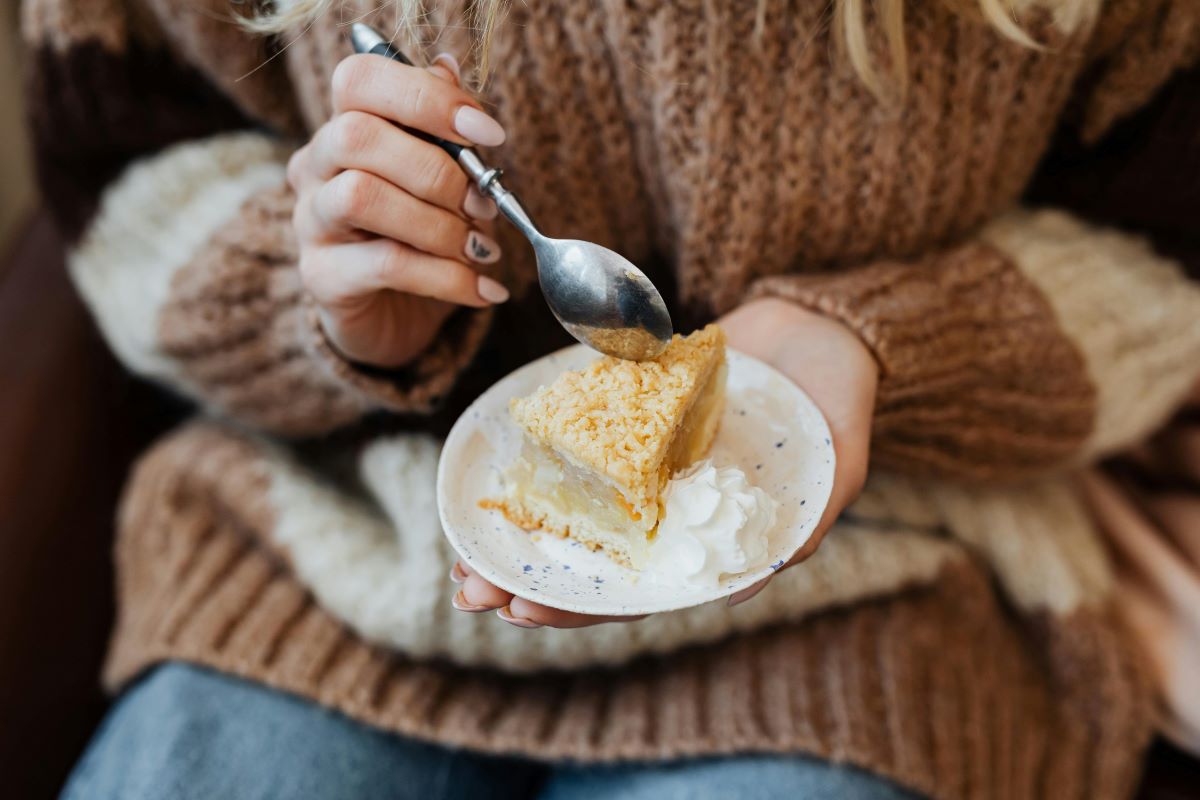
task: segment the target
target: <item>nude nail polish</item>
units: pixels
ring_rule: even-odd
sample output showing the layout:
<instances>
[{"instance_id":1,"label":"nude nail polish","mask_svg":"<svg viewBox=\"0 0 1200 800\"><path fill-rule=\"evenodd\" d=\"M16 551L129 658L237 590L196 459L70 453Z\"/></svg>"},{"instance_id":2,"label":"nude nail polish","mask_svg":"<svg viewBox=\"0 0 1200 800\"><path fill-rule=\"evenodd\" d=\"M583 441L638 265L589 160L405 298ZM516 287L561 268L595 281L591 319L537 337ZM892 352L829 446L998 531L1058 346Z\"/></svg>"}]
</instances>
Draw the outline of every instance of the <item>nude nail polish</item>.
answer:
<instances>
[{"instance_id":1,"label":"nude nail polish","mask_svg":"<svg viewBox=\"0 0 1200 800\"><path fill-rule=\"evenodd\" d=\"M473 218L480 220L492 220L498 215L498 208L493 200L482 195L475 187L471 186L468 190L463 206L464 213Z\"/></svg>"},{"instance_id":2,"label":"nude nail polish","mask_svg":"<svg viewBox=\"0 0 1200 800\"><path fill-rule=\"evenodd\" d=\"M468 576L462 569L460 564L457 561L452 567L449 573L449 579L456 584L461 584L465 582Z\"/></svg>"},{"instance_id":3,"label":"nude nail polish","mask_svg":"<svg viewBox=\"0 0 1200 800\"><path fill-rule=\"evenodd\" d=\"M508 606L506 606L497 610L497 614L502 620L518 627L533 629L543 627L541 624L525 618L513 616Z\"/></svg>"},{"instance_id":4,"label":"nude nail polish","mask_svg":"<svg viewBox=\"0 0 1200 800\"><path fill-rule=\"evenodd\" d=\"M457 610L467 612L477 613L488 610L488 606L472 604L466 600L465 595L461 589L452 597L452 606Z\"/></svg>"},{"instance_id":5,"label":"nude nail polish","mask_svg":"<svg viewBox=\"0 0 1200 800\"><path fill-rule=\"evenodd\" d=\"M451 54L447 52L443 52L434 57L431 64L443 66L454 75L456 82L461 83L461 68L457 59Z\"/></svg>"},{"instance_id":6,"label":"nude nail polish","mask_svg":"<svg viewBox=\"0 0 1200 800\"><path fill-rule=\"evenodd\" d=\"M492 304L497 304L502 303L508 300L510 295L507 289L501 284L490 277L481 275L478 279L477 286L477 291L481 298Z\"/></svg>"},{"instance_id":7,"label":"nude nail polish","mask_svg":"<svg viewBox=\"0 0 1200 800\"><path fill-rule=\"evenodd\" d=\"M487 146L496 146L502 144L506 138L506 134L502 126L493 118L484 112L471 106L462 106L456 113L454 119L454 128L463 137L478 145Z\"/></svg>"}]
</instances>

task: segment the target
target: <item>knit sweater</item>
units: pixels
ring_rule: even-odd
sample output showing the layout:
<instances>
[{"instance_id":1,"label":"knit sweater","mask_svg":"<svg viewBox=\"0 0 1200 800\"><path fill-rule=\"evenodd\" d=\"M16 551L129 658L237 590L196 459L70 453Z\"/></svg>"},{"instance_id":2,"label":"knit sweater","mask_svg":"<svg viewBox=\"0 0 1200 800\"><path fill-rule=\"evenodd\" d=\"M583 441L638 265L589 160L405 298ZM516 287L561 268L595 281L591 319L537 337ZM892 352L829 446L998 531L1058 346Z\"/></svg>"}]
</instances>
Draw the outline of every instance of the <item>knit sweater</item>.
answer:
<instances>
[{"instance_id":1,"label":"knit sweater","mask_svg":"<svg viewBox=\"0 0 1200 800\"><path fill-rule=\"evenodd\" d=\"M881 365L868 488L809 561L783 573L755 600L733 609L717 604L592 629L527 631L450 610L444 578L453 557L440 532L432 493L439 435L474 396L512 368L565 342L537 292L533 257L513 230L499 230L506 258L490 269L514 294L503 307L456 312L428 350L400 370L370 370L343 360L327 343L299 279L284 160L330 113L330 74L350 49L339 21L361 18L392 30L391 10L355 0L274 42L241 31L222 0L28 0L23 23L33 56L32 107L43 187L72 243L71 272L112 347L131 369L195 399L203 416L154 447L131 476L117 526L119 616L105 678L113 691L161 659L187 659L297 693L387 730L482 750L578 760L655 759L748 751L806 753L866 768L935 797L1122 797L1130 791L1153 724L1144 675L1111 611L1109 562L1071 480L1072 469L1140 439L1162 422L1200 373L1200 292L1145 242L1053 209L1020 209L1017 201L1057 128L1092 142L1200 52L1200 14L1189 0L1111 0L1094 23L1069 35L1033 20L1044 49L1026 49L939 2L906 3L907 91L902 101L882 102L866 90L829 41L826 2L767 3L759 21L750 2L516 3L495 34L495 71L481 99L508 130L508 143L487 153L548 232L596 241L633 259L663 288L682 327L702 323L754 297L778 296L838 318L859 333ZM435 7L428 46L468 57L459 7Z\"/></svg>"}]
</instances>

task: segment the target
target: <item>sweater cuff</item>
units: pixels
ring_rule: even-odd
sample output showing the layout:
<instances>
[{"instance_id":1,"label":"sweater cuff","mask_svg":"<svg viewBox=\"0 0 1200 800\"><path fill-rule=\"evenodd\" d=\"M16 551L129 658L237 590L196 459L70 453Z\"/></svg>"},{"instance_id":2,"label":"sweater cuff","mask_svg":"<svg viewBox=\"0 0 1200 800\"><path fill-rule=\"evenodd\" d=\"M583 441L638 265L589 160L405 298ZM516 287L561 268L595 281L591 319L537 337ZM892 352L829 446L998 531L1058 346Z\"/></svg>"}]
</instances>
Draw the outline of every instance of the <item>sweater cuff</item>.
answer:
<instances>
[{"instance_id":1,"label":"sweater cuff","mask_svg":"<svg viewBox=\"0 0 1200 800\"><path fill-rule=\"evenodd\" d=\"M1089 462L1137 443L1161 426L1184 400L1200 375L1200 287L1188 280L1178 263L1157 254L1145 240L1110 229L1086 224L1065 213L1052 210L1014 210L985 227L979 236L1008 258L1048 302L1062 332L1079 350L1096 393L1095 417L1090 434L1077 453L1076 461Z\"/></svg>"},{"instance_id":2,"label":"sweater cuff","mask_svg":"<svg viewBox=\"0 0 1200 800\"><path fill-rule=\"evenodd\" d=\"M839 320L856 331L875 356L881 368L873 430L872 463L911 472L981 479L1017 476L1066 461L1090 434L1095 394L1077 347L1062 334L1049 303L1002 252L987 244L975 242L938 254L918 263L883 262L839 274L772 276L752 285L749 297L776 296Z\"/></svg>"},{"instance_id":3,"label":"sweater cuff","mask_svg":"<svg viewBox=\"0 0 1200 800\"><path fill-rule=\"evenodd\" d=\"M459 309L446 320L434 341L412 361L400 368L380 369L357 363L346 358L330 342L323 329L315 302L306 296L306 335L310 352L336 380L351 388L362 396L368 405L399 413L431 413L452 389L458 377L472 362L486 338L494 316L494 308Z\"/></svg>"},{"instance_id":4,"label":"sweater cuff","mask_svg":"<svg viewBox=\"0 0 1200 800\"><path fill-rule=\"evenodd\" d=\"M405 368L378 370L349 362L332 347L321 328L315 304L302 284L291 220L295 197L283 186L255 194L174 278L169 299L159 315L159 340L162 350L177 362L188 387L212 409L254 426L291 436L321 434L350 423L365 414L380 409L401 413L429 413L473 359L488 331L492 309L464 312L449 318L434 343Z\"/></svg>"},{"instance_id":5,"label":"sweater cuff","mask_svg":"<svg viewBox=\"0 0 1200 800\"><path fill-rule=\"evenodd\" d=\"M325 340L297 268L298 253L291 220L295 198L284 184L285 148L259 133L242 133L178 145L133 165L105 192L97 216L70 260L76 282L117 354L135 371L173 386L213 412L255 427L290 436L320 435L379 408L421 414L432 409L474 357L486 335L493 310L465 310L447 320L437 341L403 370L378 371L352 365L337 355Z\"/></svg>"}]
</instances>

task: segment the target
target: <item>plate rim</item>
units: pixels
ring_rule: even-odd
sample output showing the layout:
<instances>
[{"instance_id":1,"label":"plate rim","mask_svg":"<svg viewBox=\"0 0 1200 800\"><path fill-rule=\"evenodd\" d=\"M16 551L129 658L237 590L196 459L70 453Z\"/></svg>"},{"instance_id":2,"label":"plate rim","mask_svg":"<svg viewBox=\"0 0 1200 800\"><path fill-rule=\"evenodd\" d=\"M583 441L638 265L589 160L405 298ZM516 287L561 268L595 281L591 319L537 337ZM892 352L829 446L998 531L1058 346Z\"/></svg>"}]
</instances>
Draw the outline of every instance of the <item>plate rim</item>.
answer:
<instances>
[{"instance_id":1,"label":"plate rim","mask_svg":"<svg viewBox=\"0 0 1200 800\"><path fill-rule=\"evenodd\" d=\"M689 596L678 602L667 601L653 605L633 606L614 604L599 608L595 605L555 599L551 603L546 596L530 597L523 587L517 587L492 569L480 569L465 553L447 518L446 505L448 460L445 455L452 450L451 444L467 434L472 413L488 394L501 384L517 377L523 372L533 370L544 361L575 351L590 350L597 358L602 355L582 344L572 344L544 355L513 370L485 390L457 418L442 443L436 474L435 496L442 533L457 555L484 579L506 592L543 606L567 612L605 616L630 616L675 611L702 605L727 597L768 577L778 570L771 563L753 572L747 572L727 587L719 586L702 596ZM727 351L756 364L784 380L814 412L826 438L830 441L827 480L820 482L823 489L819 510L812 527L797 549L807 544L829 505L837 463L837 453L829 423L821 409L807 392L782 372L766 362L729 346Z\"/></svg>"}]
</instances>

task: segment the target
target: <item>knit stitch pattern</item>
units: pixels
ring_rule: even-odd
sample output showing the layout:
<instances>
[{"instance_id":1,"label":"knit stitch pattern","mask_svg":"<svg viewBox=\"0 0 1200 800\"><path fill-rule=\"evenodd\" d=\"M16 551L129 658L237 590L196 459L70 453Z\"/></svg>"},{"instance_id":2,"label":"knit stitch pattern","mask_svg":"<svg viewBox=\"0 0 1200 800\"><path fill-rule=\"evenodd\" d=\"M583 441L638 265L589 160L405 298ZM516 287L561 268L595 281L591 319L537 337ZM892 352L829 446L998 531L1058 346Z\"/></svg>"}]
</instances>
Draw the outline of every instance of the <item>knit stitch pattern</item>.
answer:
<instances>
[{"instance_id":1,"label":"knit stitch pattern","mask_svg":"<svg viewBox=\"0 0 1200 800\"><path fill-rule=\"evenodd\" d=\"M524 631L448 609L450 555L435 521L432 479L438 433L487 385L565 340L538 293L533 255L514 229L499 227L504 259L494 268L514 297L494 310L456 313L428 351L398 371L351 364L328 345L301 282L283 166L288 153L331 117L330 73L350 49L342 22L359 19L393 30L392 6L349 0L305 28L265 41L230 24L224 0L31 0L25 4L37 154L46 195L72 241L71 272L115 351L131 368L194 398L208 416L156 445L132 475L121 509L117 547L119 616L105 678L113 691L163 659L187 659L295 693L386 730L480 750L589 761L674 758L751 751L810 754L867 768L920 792L942 798L1125 797L1153 728L1146 680L1108 606L1112 569L1071 483L1071 471L1152 431L1200 373L1200 297L1176 266L1133 237L1083 223L1064 210L1019 210L1019 197L1058 129L1095 140L1200 53L1200 13L1192 0L1111 0L1094 23L1067 34L1041 18L1026 21L1044 49L1026 49L945 2L906 2L907 95L883 101L868 92L833 43L824 0L766 2L760 26L743 4L664 0L514 3L494 39L495 72L479 100L508 130L506 144L486 152L548 233L592 240L627 255L664 289L681 332L757 297L781 297L839 319L866 342L881 367L869 486L810 562L790 570L744 607L708 606L633 623L572 631ZM462 1L431 4L426 50L448 50L472 68ZM868 47L883 54L880 30L870 23Z\"/></svg>"}]
</instances>

